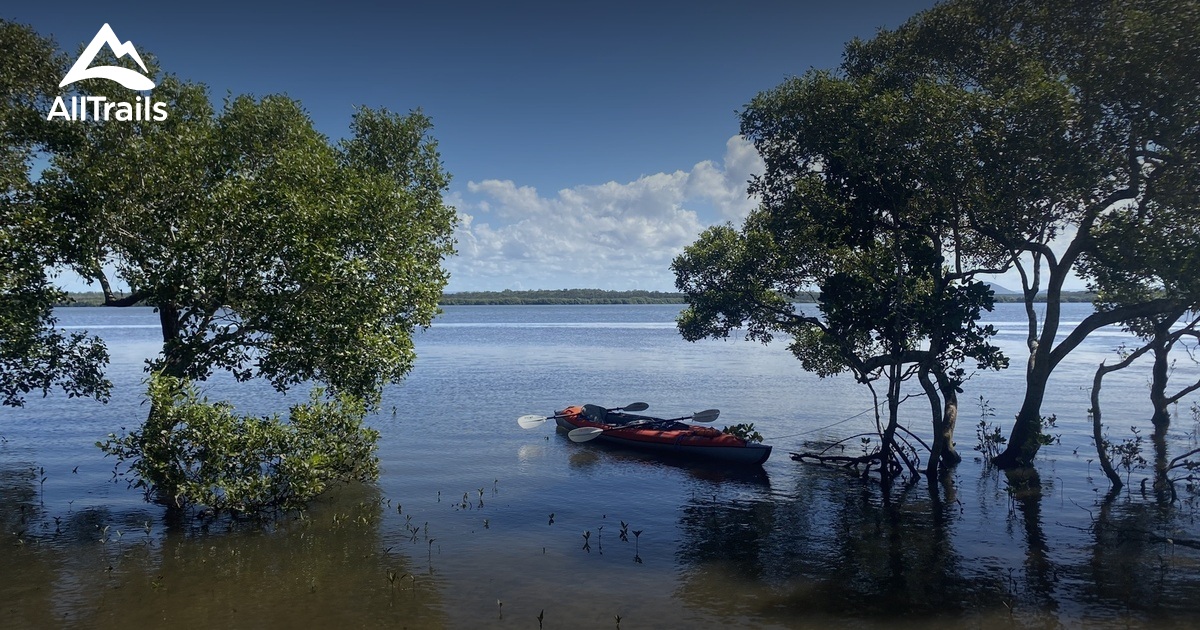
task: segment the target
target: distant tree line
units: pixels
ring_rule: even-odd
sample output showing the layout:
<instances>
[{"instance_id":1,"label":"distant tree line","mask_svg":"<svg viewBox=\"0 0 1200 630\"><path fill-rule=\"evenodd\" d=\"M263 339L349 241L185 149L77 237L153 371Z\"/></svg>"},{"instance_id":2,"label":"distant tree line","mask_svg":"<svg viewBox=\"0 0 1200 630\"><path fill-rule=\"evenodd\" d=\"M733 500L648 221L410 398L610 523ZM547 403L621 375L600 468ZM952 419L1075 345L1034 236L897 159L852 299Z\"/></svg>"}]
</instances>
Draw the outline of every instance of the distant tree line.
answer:
<instances>
[{"instance_id":1,"label":"distant tree line","mask_svg":"<svg viewBox=\"0 0 1200 630\"><path fill-rule=\"evenodd\" d=\"M1097 298L1096 293L1089 291L1063 291L1060 296L1059 301L1063 303L1076 303L1095 302ZM996 294L992 300L997 303L1023 303L1026 299L1020 294ZM1046 303L1046 295L1043 291L1033 298L1033 303Z\"/></svg>"},{"instance_id":2,"label":"distant tree line","mask_svg":"<svg viewBox=\"0 0 1200 630\"><path fill-rule=\"evenodd\" d=\"M461 292L444 294L439 302L443 305L577 305L600 304L681 304L685 301L682 293L672 293L640 290L616 291L593 289L560 289L558 290L540 290L520 291L506 290L497 292L492 291Z\"/></svg>"},{"instance_id":3,"label":"distant tree line","mask_svg":"<svg viewBox=\"0 0 1200 630\"><path fill-rule=\"evenodd\" d=\"M560 290L498 291L455 292L443 294L439 303L443 305L584 305L607 304L685 304L687 298L681 293L636 290L624 291L613 291L593 289L558 289ZM106 300L102 292L72 292L54 305L61 307L104 306ZM1093 302L1097 294L1087 291L1064 291L1061 302ZM819 295L810 291L791 296L794 303L815 303L819 301ZM1001 303L1016 303L1024 301L1020 294L996 294L993 301ZM1045 302L1045 294L1036 297L1034 302Z\"/></svg>"}]
</instances>

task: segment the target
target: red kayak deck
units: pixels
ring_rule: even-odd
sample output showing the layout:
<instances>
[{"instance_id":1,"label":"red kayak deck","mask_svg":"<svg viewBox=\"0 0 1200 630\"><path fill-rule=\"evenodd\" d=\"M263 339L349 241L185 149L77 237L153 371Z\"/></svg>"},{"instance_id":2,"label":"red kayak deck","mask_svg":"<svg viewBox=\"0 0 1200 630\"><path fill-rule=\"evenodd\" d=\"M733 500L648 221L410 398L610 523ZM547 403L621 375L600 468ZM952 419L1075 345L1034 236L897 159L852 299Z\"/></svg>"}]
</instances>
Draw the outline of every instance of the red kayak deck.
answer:
<instances>
[{"instance_id":1,"label":"red kayak deck","mask_svg":"<svg viewBox=\"0 0 1200 630\"><path fill-rule=\"evenodd\" d=\"M619 424L597 422L586 417L581 406L573 406L556 413L558 426L568 430L588 427L604 429L604 433L596 439L612 444L671 454L701 460L750 465L759 465L766 461L770 455L772 448L767 445L749 443L735 436L723 433L715 428L691 425L675 422L664 428L639 426L623 427ZM646 417L617 413L616 418L635 422Z\"/></svg>"}]
</instances>

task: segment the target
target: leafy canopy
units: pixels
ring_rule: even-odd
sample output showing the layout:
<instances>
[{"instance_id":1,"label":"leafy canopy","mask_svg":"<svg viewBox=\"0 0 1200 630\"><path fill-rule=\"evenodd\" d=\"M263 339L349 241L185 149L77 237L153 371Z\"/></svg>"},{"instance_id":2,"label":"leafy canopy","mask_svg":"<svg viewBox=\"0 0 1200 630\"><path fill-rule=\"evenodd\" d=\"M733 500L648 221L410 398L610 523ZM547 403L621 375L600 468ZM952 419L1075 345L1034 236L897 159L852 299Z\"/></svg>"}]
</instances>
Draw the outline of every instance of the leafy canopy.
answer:
<instances>
[{"instance_id":1,"label":"leafy canopy","mask_svg":"<svg viewBox=\"0 0 1200 630\"><path fill-rule=\"evenodd\" d=\"M319 387L311 392L309 402L292 406L287 423L277 416L245 417L235 414L232 406L224 402L211 403L190 386L171 377L155 375L150 381L151 415L141 430L119 437L112 433L100 447L135 476L134 484L175 509L201 505L215 512L226 511L248 514L298 510L335 482L372 480L378 476L378 461L374 454L378 432L361 425L367 409L361 399L345 395L327 400Z\"/></svg>"},{"instance_id":2,"label":"leafy canopy","mask_svg":"<svg viewBox=\"0 0 1200 630\"><path fill-rule=\"evenodd\" d=\"M780 331L792 337L791 349L807 368L825 376L849 369L863 380L883 365L916 362L947 372L970 356L989 368L1004 365L1004 358L986 341L993 331L976 323L982 311L991 308L991 294L965 265L959 251L961 190L970 178L968 152L960 133L974 104L972 97L932 84L920 87L917 99L871 76L849 78L816 70L757 96L742 114L742 133L753 142L766 163L766 172L752 181L751 190L763 201L739 230L727 225L711 228L674 263L678 288L688 296L690 307L679 320L685 339L725 335L744 326L749 337L766 341ZM790 297L809 290L819 291L818 313L800 313Z\"/></svg>"},{"instance_id":3,"label":"leafy canopy","mask_svg":"<svg viewBox=\"0 0 1200 630\"><path fill-rule=\"evenodd\" d=\"M81 138L67 151L56 154L37 191L57 223L74 270L100 283L113 306L142 301L159 309L165 350L148 368L180 378L205 379L216 369L228 370L241 380L261 375L281 390L309 379L335 389L373 400L384 383L401 379L413 365L412 328L429 326L447 277L440 260L453 253L454 210L441 201L449 179L442 169L428 118L418 111L405 116L363 108L353 116L350 137L336 145L317 132L299 102L280 96L227 98L220 111L213 111L204 87L167 76L153 92L154 99L168 104L167 121L96 123L78 127ZM86 90L119 96L119 89L102 80ZM120 282L133 293L121 299L109 287Z\"/></svg>"},{"instance_id":4,"label":"leafy canopy","mask_svg":"<svg viewBox=\"0 0 1200 630\"><path fill-rule=\"evenodd\" d=\"M39 152L55 148L62 140L60 132L44 120L44 113L65 67L65 59L56 52L53 42L42 37L26 26L0 20L0 110L0 405L22 406L27 394L40 391L44 396L57 387L70 396L90 396L106 400L111 384L102 376L109 357L100 339L76 332L68 334L57 328L52 306L67 296L50 282L46 270L62 262L55 244L54 226L49 224L32 196L32 162Z\"/></svg>"}]
</instances>

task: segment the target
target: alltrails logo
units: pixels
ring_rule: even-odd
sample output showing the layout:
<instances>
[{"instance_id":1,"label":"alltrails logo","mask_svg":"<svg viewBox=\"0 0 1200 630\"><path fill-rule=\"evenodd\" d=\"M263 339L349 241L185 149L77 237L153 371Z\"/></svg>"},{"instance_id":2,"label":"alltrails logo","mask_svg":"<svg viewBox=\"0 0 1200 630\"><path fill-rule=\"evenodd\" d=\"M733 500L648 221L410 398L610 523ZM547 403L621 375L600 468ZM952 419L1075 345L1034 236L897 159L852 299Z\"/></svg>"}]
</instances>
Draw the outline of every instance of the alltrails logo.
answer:
<instances>
[{"instance_id":1,"label":"alltrails logo","mask_svg":"<svg viewBox=\"0 0 1200 630\"><path fill-rule=\"evenodd\" d=\"M128 89L142 91L154 88L156 84L145 75L128 68L109 65L90 67L96 56L106 44L117 59L127 55L145 72L149 72L131 41L121 42L109 24L105 23L91 41L60 83L61 88L83 79L98 78L114 81ZM46 120L58 118L76 121L91 120L106 121L110 119L121 121L161 121L167 119L168 113L165 103L156 103L148 96L137 96L134 102L110 101L105 96L76 96L70 98L70 108L62 96L56 97Z\"/></svg>"}]
</instances>

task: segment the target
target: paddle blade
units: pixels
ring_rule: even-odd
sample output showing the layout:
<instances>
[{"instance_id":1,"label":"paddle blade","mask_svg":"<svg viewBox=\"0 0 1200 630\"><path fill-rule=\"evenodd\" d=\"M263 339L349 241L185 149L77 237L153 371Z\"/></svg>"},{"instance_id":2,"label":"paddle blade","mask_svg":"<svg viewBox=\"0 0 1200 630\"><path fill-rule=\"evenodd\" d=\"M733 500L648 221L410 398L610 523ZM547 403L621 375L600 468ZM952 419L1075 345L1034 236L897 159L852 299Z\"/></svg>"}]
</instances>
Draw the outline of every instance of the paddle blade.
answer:
<instances>
[{"instance_id":1,"label":"paddle blade","mask_svg":"<svg viewBox=\"0 0 1200 630\"><path fill-rule=\"evenodd\" d=\"M585 442L594 439L603 433L603 429L592 427L585 427L571 430L567 434L568 438L574 442Z\"/></svg>"},{"instance_id":2,"label":"paddle blade","mask_svg":"<svg viewBox=\"0 0 1200 630\"><path fill-rule=\"evenodd\" d=\"M721 412L717 409L710 409L708 410L702 411L695 414L690 418L692 422L703 423L714 422L718 417Z\"/></svg>"},{"instance_id":3,"label":"paddle blade","mask_svg":"<svg viewBox=\"0 0 1200 630\"><path fill-rule=\"evenodd\" d=\"M619 410L632 412L643 411L649 408L648 404L644 402L636 402L621 408Z\"/></svg>"},{"instance_id":4,"label":"paddle blade","mask_svg":"<svg viewBox=\"0 0 1200 630\"><path fill-rule=\"evenodd\" d=\"M542 416L534 415L524 415L518 418L517 421L520 427L524 429L530 429L542 424L549 418Z\"/></svg>"}]
</instances>

